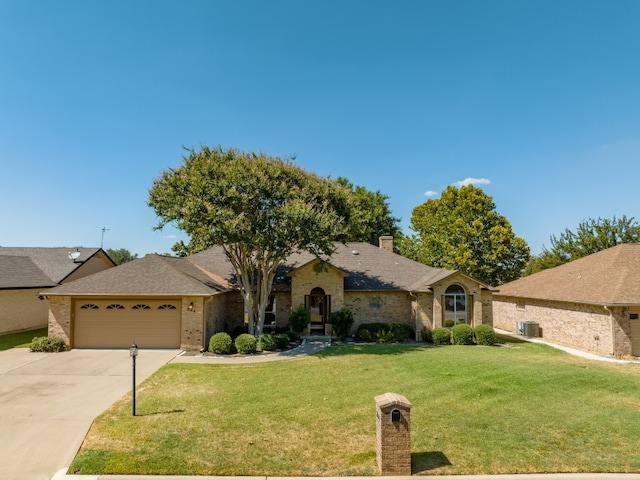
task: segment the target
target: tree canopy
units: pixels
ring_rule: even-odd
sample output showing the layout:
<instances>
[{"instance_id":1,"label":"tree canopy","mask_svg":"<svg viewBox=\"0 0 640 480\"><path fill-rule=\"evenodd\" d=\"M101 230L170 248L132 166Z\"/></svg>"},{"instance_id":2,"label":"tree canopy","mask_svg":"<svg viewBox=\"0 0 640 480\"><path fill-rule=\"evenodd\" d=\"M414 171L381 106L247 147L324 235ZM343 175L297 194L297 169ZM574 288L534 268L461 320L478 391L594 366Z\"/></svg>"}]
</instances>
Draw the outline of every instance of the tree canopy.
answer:
<instances>
[{"instance_id":1,"label":"tree canopy","mask_svg":"<svg viewBox=\"0 0 640 480\"><path fill-rule=\"evenodd\" d=\"M120 249L107 249L106 252L113 261L118 265L129 262L136 259L138 256L137 254L133 254L127 249L122 248Z\"/></svg>"},{"instance_id":2,"label":"tree canopy","mask_svg":"<svg viewBox=\"0 0 640 480\"><path fill-rule=\"evenodd\" d=\"M510 224L505 217L496 212L493 199L478 188L472 185L460 187L449 186L438 199L430 199L414 208L411 219L411 227L415 234L402 240L400 247L400 254L434 267L459 270L476 279L490 285L499 285L518 278L529 259L530 251L525 240L515 235Z\"/></svg>"},{"instance_id":3,"label":"tree canopy","mask_svg":"<svg viewBox=\"0 0 640 480\"><path fill-rule=\"evenodd\" d=\"M355 186L342 176L335 180L350 191L349 202L351 214L347 225L346 240L350 241L367 242L374 245L378 244L380 236L385 235L399 236L400 231L398 224L400 219L393 217L388 201L389 197L379 191L370 191L362 186Z\"/></svg>"},{"instance_id":4,"label":"tree canopy","mask_svg":"<svg viewBox=\"0 0 640 480\"><path fill-rule=\"evenodd\" d=\"M219 244L234 267L247 310L253 315L249 325L250 333L258 335L262 332L265 310L278 265L295 251L307 251L318 256L331 254L334 250L334 241L345 240L349 218L349 190L336 181L305 171L288 160L259 153L247 153L231 148L203 146L199 151L188 149L182 166L164 172L154 182L149 195L149 204L159 218L158 229L171 222L190 236L189 244L179 243L175 248L180 254L193 253Z\"/></svg>"},{"instance_id":5,"label":"tree canopy","mask_svg":"<svg viewBox=\"0 0 640 480\"><path fill-rule=\"evenodd\" d=\"M623 243L640 243L640 225L632 218L628 218L624 214L621 218L603 219L602 218L585 220L578 225L575 232L567 229L558 236L552 235L550 238L551 248L542 247L542 254L532 257L525 271L526 275L554 267Z\"/></svg>"}]
</instances>

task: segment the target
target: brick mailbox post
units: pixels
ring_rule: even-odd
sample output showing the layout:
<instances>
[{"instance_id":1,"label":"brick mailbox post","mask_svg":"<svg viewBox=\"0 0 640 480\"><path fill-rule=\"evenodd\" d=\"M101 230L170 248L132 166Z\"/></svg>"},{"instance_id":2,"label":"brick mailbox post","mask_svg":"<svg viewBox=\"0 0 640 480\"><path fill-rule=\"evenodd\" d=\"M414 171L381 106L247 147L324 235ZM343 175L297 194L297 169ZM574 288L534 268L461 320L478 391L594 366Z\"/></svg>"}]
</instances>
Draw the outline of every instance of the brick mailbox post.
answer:
<instances>
[{"instance_id":1,"label":"brick mailbox post","mask_svg":"<svg viewBox=\"0 0 640 480\"><path fill-rule=\"evenodd\" d=\"M376 431L377 449L377 463L382 475L411 475L411 452L410 429L410 412L412 405L404 396L393 393L386 393L375 397L377 427Z\"/></svg>"}]
</instances>

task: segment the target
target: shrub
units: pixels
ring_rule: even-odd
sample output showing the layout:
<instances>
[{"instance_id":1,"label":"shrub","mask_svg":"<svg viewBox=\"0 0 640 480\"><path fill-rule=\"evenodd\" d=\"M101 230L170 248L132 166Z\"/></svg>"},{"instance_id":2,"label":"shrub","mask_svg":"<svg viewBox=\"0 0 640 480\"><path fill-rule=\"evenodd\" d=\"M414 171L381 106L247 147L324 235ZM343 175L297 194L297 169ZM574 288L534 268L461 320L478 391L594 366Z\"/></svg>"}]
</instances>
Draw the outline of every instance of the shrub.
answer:
<instances>
[{"instance_id":1,"label":"shrub","mask_svg":"<svg viewBox=\"0 0 640 480\"><path fill-rule=\"evenodd\" d=\"M355 337L359 340L367 342L370 342L372 338L370 331L366 328L359 328Z\"/></svg>"},{"instance_id":2,"label":"shrub","mask_svg":"<svg viewBox=\"0 0 640 480\"><path fill-rule=\"evenodd\" d=\"M345 308L339 310L331 313L330 318L330 322L333 327L333 332L338 339L343 340L348 336L350 330L353 325L354 321L353 315L351 311Z\"/></svg>"},{"instance_id":3,"label":"shrub","mask_svg":"<svg viewBox=\"0 0 640 480\"><path fill-rule=\"evenodd\" d=\"M432 331L432 337L434 345L451 345L451 330L443 327L438 327Z\"/></svg>"},{"instance_id":4,"label":"shrub","mask_svg":"<svg viewBox=\"0 0 640 480\"><path fill-rule=\"evenodd\" d=\"M360 325L356 334L357 339L365 341L369 341L378 338L378 334L380 334L383 330L385 334L392 333L394 337L394 341L398 341L401 342L414 337L414 330L409 326L405 324L374 322L372 323L365 323ZM370 334L370 338L366 338L367 333L363 333L364 329Z\"/></svg>"},{"instance_id":5,"label":"shrub","mask_svg":"<svg viewBox=\"0 0 640 480\"><path fill-rule=\"evenodd\" d=\"M375 333L376 341L378 343L393 343L397 340L392 330L387 331L383 330L381 330Z\"/></svg>"},{"instance_id":6,"label":"shrub","mask_svg":"<svg viewBox=\"0 0 640 480\"><path fill-rule=\"evenodd\" d=\"M428 343L432 343L433 341L432 330L428 327L423 327L421 331L421 337L422 341Z\"/></svg>"},{"instance_id":7,"label":"shrub","mask_svg":"<svg viewBox=\"0 0 640 480\"><path fill-rule=\"evenodd\" d=\"M300 335L303 332L310 322L309 314L304 305L298 305L297 309L293 310L289 316L289 324L292 330Z\"/></svg>"},{"instance_id":8,"label":"shrub","mask_svg":"<svg viewBox=\"0 0 640 480\"><path fill-rule=\"evenodd\" d=\"M297 333L291 330L282 333L288 337L290 342L292 342L300 340L300 334Z\"/></svg>"},{"instance_id":9,"label":"shrub","mask_svg":"<svg viewBox=\"0 0 640 480\"><path fill-rule=\"evenodd\" d=\"M275 339L273 335L266 333L268 334L263 334L259 336L258 342L258 346L261 350L266 351L273 351L277 349L277 344Z\"/></svg>"},{"instance_id":10,"label":"shrub","mask_svg":"<svg viewBox=\"0 0 640 480\"><path fill-rule=\"evenodd\" d=\"M234 343L236 348L237 352L241 354L251 354L257 352L257 342L254 336L247 334L241 334L236 338Z\"/></svg>"},{"instance_id":11,"label":"shrub","mask_svg":"<svg viewBox=\"0 0 640 480\"><path fill-rule=\"evenodd\" d=\"M475 334L477 345L493 346L496 341L496 335L493 327L489 325L482 324L475 327Z\"/></svg>"},{"instance_id":12,"label":"shrub","mask_svg":"<svg viewBox=\"0 0 640 480\"><path fill-rule=\"evenodd\" d=\"M456 345L473 345L473 330L470 326L466 324L459 324L453 327L452 331L453 343Z\"/></svg>"},{"instance_id":13,"label":"shrub","mask_svg":"<svg viewBox=\"0 0 640 480\"><path fill-rule=\"evenodd\" d=\"M61 338L55 337L34 337L30 345L30 351L35 352L64 352L67 348L65 341Z\"/></svg>"},{"instance_id":14,"label":"shrub","mask_svg":"<svg viewBox=\"0 0 640 480\"><path fill-rule=\"evenodd\" d=\"M274 336L274 338L276 343L277 349L283 350L287 348L289 344L290 340L289 336L285 333L280 333Z\"/></svg>"},{"instance_id":15,"label":"shrub","mask_svg":"<svg viewBox=\"0 0 640 480\"><path fill-rule=\"evenodd\" d=\"M209 351L216 354L227 354L231 353L231 349L233 342L231 337L228 333L220 332L215 334L210 338L209 347Z\"/></svg>"},{"instance_id":16,"label":"shrub","mask_svg":"<svg viewBox=\"0 0 640 480\"><path fill-rule=\"evenodd\" d=\"M451 319L446 319L444 325L445 327L450 328L454 326L455 325L455 321Z\"/></svg>"}]
</instances>

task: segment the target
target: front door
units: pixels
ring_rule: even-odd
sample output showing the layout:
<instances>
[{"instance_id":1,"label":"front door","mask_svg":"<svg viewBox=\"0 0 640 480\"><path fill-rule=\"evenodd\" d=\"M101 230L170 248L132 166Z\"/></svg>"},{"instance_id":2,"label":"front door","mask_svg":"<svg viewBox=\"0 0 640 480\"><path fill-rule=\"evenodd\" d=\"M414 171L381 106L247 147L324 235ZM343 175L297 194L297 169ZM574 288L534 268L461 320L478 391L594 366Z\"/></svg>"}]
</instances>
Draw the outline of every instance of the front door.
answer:
<instances>
[{"instance_id":1,"label":"front door","mask_svg":"<svg viewBox=\"0 0 640 480\"><path fill-rule=\"evenodd\" d=\"M309 295L305 296L305 302L309 313L310 323L310 335L325 335L325 327L330 309L330 296L327 296L322 288L314 288Z\"/></svg>"}]
</instances>

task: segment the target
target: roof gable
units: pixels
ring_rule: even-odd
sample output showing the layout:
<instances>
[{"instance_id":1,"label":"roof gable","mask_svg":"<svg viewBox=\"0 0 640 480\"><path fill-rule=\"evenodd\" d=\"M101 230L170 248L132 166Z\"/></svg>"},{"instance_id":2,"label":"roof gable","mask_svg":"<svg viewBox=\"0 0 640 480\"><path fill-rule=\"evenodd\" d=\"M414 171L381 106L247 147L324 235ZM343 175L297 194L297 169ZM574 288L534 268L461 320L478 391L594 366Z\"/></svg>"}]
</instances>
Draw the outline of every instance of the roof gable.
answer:
<instances>
[{"instance_id":1,"label":"roof gable","mask_svg":"<svg viewBox=\"0 0 640 480\"><path fill-rule=\"evenodd\" d=\"M102 250L99 248L87 248L45 247L0 247L0 255L6 256L23 257L27 257L49 278L53 281L52 285L60 283L67 277L76 270L82 267L85 262ZM80 255L73 259L70 254L76 252Z\"/></svg>"},{"instance_id":2,"label":"roof gable","mask_svg":"<svg viewBox=\"0 0 640 480\"><path fill-rule=\"evenodd\" d=\"M623 305L640 304L640 244L621 244L565 264L530 275L506 284L500 287L497 296L507 296L594 304Z\"/></svg>"}]
</instances>

